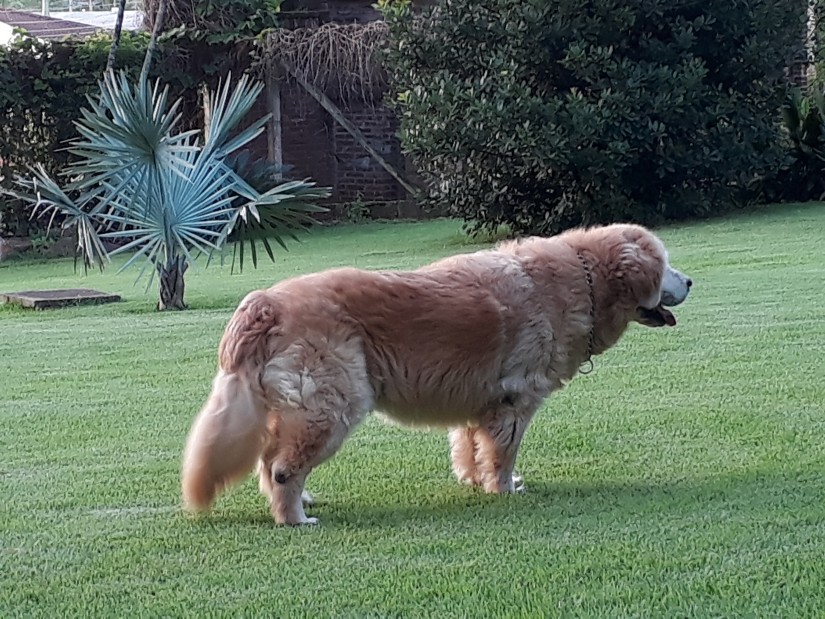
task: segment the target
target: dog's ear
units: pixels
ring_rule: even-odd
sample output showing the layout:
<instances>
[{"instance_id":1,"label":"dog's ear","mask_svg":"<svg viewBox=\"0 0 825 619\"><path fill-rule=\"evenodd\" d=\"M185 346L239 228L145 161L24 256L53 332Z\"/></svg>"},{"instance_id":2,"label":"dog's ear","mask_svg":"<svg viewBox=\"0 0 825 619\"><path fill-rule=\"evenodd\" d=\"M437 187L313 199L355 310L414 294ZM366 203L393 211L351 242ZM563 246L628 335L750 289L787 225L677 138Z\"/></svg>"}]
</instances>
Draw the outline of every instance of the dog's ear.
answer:
<instances>
[{"instance_id":1,"label":"dog's ear","mask_svg":"<svg viewBox=\"0 0 825 619\"><path fill-rule=\"evenodd\" d=\"M649 231L639 226L622 226L620 230L621 241L614 276L623 283L636 306L646 308L656 307L660 302L662 282L667 263L667 253L661 241Z\"/></svg>"}]
</instances>

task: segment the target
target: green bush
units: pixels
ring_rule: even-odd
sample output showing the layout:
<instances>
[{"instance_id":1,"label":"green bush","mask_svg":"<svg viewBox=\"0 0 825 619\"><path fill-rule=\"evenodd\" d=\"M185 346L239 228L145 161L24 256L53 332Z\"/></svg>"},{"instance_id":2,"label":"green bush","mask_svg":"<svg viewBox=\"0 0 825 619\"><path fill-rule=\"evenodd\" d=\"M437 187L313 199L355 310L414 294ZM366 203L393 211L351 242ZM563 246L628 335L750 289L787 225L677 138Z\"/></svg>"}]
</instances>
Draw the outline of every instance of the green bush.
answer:
<instances>
[{"instance_id":1,"label":"green bush","mask_svg":"<svg viewBox=\"0 0 825 619\"><path fill-rule=\"evenodd\" d=\"M476 231L508 224L517 232L549 233L572 225L630 219L648 223L705 214L734 205L744 188L782 163L778 117L782 102L784 66L803 34L806 0L713 0L698 3L692 0L590 0L446 0L420 15L413 14L406 0L381 2L391 32L387 61L402 120L402 142L431 188L430 201L446 206Z\"/></svg>"},{"instance_id":2,"label":"green bush","mask_svg":"<svg viewBox=\"0 0 825 619\"><path fill-rule=\"evenodd\" d=\"M54 41L23 39L6 48L0 46L0 112L4 121L0 124L0 234L24 235L42 233L46 221L29 219L30 207L1 191L13 189L15 175L27 176L34 165L42 163L51 177L58 177L73 157L65 145L77 136L75 124L83 107L87 106L87 96L99 94L99 81L103 76L111 44L111 35L100 34L89 38ZM252 60L249 54L230 53L232 44L192 41L178 35L175 40L163 39L151 71L152 78L161 76L171 89L173 96L183 98L185 128L200 128L200 88L204 83L214 87L221 75L231 71L237 75L248 69ZM116 66L134 79L139 74L148 42L148 34L123 31Z\"/></svg>"},{"instance_id":3,"label":"green bush","mask_svg":"<svg viewBox=\"0 0 825 619\"><path fill-rule=\"evenodd\" d=\"M822 200L825 196L825 96L819 87L813 87L811 93L805 97L797 88L791 92L782 108L782 116L786 135L787 161L776 172L765 179L760 188L763 200L768 202Z\"/></svg>"},{"instance_id":4,"label":"green bush","mask_svg":"<svg viewBox=\"0 0 825 619\"><path fill-rule=\"evenodd\" d=\"M13 189L15 175L27 175L31 166L42 162L51 174L58 174L66 165L71 155L64 149L66 141L77 136L74 125L81 108L87 105L86 95L99 92L98 83L104 72L111 43L111 36L102 34L93 37L56 42L27 38L18 41L7 47L0 46L0 113L3 119L0 125L0 189ZM18 235L33 233L40 225L29 218L29 207L7 195L0 195L0 232ZM117 65L135 76L139 73L147 41L147 36L123 31Z\"/></svg>"}]
</instances>

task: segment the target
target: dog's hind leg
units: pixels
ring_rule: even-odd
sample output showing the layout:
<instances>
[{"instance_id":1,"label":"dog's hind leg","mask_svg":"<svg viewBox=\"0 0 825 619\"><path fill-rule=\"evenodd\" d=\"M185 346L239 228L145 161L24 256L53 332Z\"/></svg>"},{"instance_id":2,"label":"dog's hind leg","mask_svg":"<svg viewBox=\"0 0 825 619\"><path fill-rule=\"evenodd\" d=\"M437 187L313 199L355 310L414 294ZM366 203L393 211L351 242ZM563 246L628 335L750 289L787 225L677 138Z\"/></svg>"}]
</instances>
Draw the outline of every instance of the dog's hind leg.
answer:
<instances>
[{"instance_id":1,"label":"dog's hind leg","mask_svg":"<svg viewBox=\"0 0 825 619\"><path fill-rule=\"evenodd\" d=\"M270 502L272 501L272 485L271 474L263 461L260 462L259 479L259 488L261 493L265 495ZM305 508L315 505L315 499L305 487L301 494L301 502Z\"/></svg>"},{"instance_id":2,"label":"dog's hind leg","mask_svg":"<svg viewBox=\"0 0 825 619\"><path fill-rule=\"evenodd\" d=\"M342 419L332 415L314 414L304 410L291 410L276 421L277 430L261 458L260 485L262 491L270 500L272 514L277 524L316 524L318 519L306 517L303 504L311 504L311 500L304 488L305 480L313 469L333 455L340 447L349 432L349 425Z\"/></svg>"},{"instance_id":3,"label":"dog's hind leg","mask_svg":"<svg viewBox=\"0 0 825 619\"><path fill-rule=\"evenodd\" d=\"M476 449L476 467L484 490L489 493L511 493L524 490L523 479L514 474L514 467L521 441L535 411L536 405L511 405L507 402L495 408L482 418L481 422L474 434Z\"/></svg>"},{"instance_id":4,"label":"dog's hind leg","mask_svg":"<svg viewBox=\"0 0 825 619\"><path fill-rule=\"evenodd\" d=\"M269 498L272 516L278 524L297 525L318 523L318 519L306 516L304 497L305 493L304 486L308 473L298 473L280 483L273 481L272 475L268 473L272 469L264 463L262 468L260 481L262 490Z\"/></svg>"},{"instance_id":5,"label":"dog's hind leg","mask_svg":"<svg viewBox=\"0 0 825 619\"><path fill-rule=\"evenodd\" d=\"M267 476L261 480L262 491L269 496L274 519L280 524L301 524L311 522L304 512L302 501L305 480L312 470L336 452L350 432L372 407L373 399L360 338L345 333L341 340L333 342L321 337L297 341L268 363L262 377L262 385L274 407L269 414L272 427L262 458L262 469Z\"/></svg>"},{"instance_id":6,"label":"dog's hind leg","mask_svg":"<svg viewBox=\"0 0 825 619\"><path fill-rule=\"evenodd\" d=\"M266 496L271 503L273 494L272 487L272 478L270 466L260 459L258 468L259 482L259 489L262 494ZM305 487L301 494L301 501L304 507L312 507L315 503L315 499Z\"/></svg>"},{"instance_id":7,"label":"dog's hind leg","mask_svg":"<svg viewBox=\"0 0 825 619\"><path fill-rule=\"evenodd\" d=\"M259 488L261 493L263 493L271 503L273 494L272 487L272 474L271 469L272 459L277 451L277 415L273 414L269 416L267 424L267 445L258 463L257 472L259 476ZM314 498L305 488L301 495L302 504L306 507L314 505Z\"/></svg>"}]
</instances>

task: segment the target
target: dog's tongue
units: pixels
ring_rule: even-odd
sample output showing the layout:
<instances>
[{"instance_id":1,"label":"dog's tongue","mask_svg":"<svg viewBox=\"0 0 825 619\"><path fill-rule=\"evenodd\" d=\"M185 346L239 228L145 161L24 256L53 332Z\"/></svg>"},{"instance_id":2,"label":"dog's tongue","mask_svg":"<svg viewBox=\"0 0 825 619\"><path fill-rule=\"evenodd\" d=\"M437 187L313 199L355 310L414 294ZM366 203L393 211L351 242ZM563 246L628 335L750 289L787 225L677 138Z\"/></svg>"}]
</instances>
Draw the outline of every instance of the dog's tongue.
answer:
<instances>
[{"instance_id":1,"label":"dog's tongue","mask_svg":"<svg viewBox=\"0 0 825 619\"><path fill-rule=\"evenodd\" d=\"M675 326L677 323L675 316L668 309L661 305L659 305L656 310L668 326Z\"/></svg>"}]
</instances>

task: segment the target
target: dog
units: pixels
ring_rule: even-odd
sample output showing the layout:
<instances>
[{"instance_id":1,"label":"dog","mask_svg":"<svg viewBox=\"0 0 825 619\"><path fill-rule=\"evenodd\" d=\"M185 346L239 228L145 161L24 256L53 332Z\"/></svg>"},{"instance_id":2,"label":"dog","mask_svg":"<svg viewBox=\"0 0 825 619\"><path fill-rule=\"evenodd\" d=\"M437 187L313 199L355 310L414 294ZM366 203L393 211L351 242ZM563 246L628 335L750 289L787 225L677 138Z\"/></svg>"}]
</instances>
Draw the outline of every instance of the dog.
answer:
<instances>
[{"instance_id":1,"label":"dog","mask_svg":"<svg viewBox=\"0 0 825 619\"><path fill-rule=\"evenodd\" d=\"M190 429L183 457L182 490L185 507L192 511L207 510L220 490L246 476L258 463L261 491L269 499L273 519L280 524L315 524L303 507L311 501L304 488L309 473L337 451L349 434L370 411L377 410L401 424L448 428L453 471L458 479L490 493L510 493L523 490L522 480L513 472L518 449L530 421L545 398L573 378L587 361L614 345L632 321L654 328L677 323L670 309L686 300L693 281L669 265L667 251L658 237L643 227L627 223L573 230L548 238L533 237L504 243L493 249L453 256L413 271L370 271L340 268L285 280L268 289L251 292L242 301L228 323L219 346L219 367L208 399Z\"/></svg>"}]
</instances>

